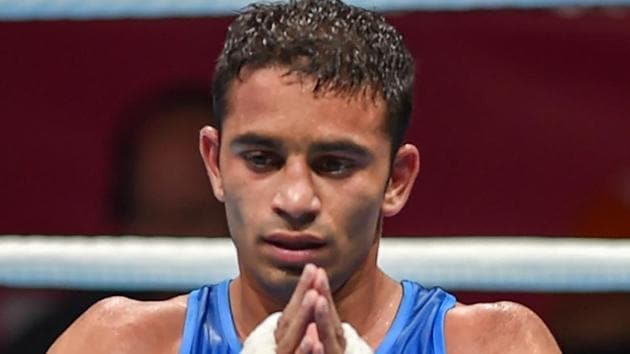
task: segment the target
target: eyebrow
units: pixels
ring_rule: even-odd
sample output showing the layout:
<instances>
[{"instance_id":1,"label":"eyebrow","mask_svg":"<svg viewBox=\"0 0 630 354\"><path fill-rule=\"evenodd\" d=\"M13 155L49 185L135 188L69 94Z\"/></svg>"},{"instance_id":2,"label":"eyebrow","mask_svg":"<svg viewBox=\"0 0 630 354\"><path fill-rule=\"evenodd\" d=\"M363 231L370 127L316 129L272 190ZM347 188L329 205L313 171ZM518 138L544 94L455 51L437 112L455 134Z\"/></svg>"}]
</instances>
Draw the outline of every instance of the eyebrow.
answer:
<instances>
[{"instance_id":1,"label":"eyebrow","mask_svg":"<svg viewBox=\"0 0 630 354\"><path fill-rule=\"evenodd\" d=\"M314 143L307 149L312 153L318 154L333 153L344 153L356 156L363 159L370 160L373 158L373 154L369 150L358 144L348 139L342 139L338 140L334 140ZM252 146L266 148L272 150L285 150L285 146L277 139L272 136L257 134L259 133L245 133L235 138L230 144L230 148L234 150L247 146L251 147Z\"/></svg>"},{"instance_id":2,"label":"eyebrow","mask_svg":"<svg viewBox=\"0 0 630 354\"><path fill-rule=\"evenodd\" d=\"M272 149L282 149L283 145L275 139L273 137L262 135L255 133L246 133L236 137L230 144L230 146L233 150L243 146L254 146L267 148Z\"/></svg>"},{"instance_id":3,"label":"eyebrow","mask_svg":"<svg viewBox=\"0 0 630 354\"><path fill-rule=\"evenodd\" d=\"M347 153L363 158L368 159L372 159L373 157L372 153L367 149L360 145L350 140L343 139L341 140L335 140L328 142L318 142L312 145L309 149L312 152L321 154L322 153L331 153L338 152Z\"/></svg>"}]
</instances>

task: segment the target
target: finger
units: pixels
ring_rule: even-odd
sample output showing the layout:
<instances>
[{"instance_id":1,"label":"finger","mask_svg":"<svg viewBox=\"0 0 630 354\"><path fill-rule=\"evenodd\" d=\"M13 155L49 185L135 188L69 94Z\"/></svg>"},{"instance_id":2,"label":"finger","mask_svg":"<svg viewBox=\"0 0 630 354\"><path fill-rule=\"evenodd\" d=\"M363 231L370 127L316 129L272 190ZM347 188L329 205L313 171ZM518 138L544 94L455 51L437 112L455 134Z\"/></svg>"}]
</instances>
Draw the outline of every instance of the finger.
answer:
<instances>
[{"instance_id":1,"label":"finger","mask_svg":"<svg viewBox=\"0 0 630 354\"><path fill-rule=\"evenodd\" d=\"M313 287L313 283L315 279L317 272L317 267L312 264L307 264L304 268L302 274L294 291L288 303L283 311L283 318L285 314L290 315L295 312L300 308L304 296L307 290Z\"/></svg>"},{"instance_id":2,"label":"finger","mask_svg":"<svg viewBox=\"0 0 630 354\"><path fill-rule=\"evenodd\" d=\"M310 338L304 337L297 348L295 352L295 354L309 354L313 353L314 343L312 339Z\"/></svg>"},{"instance_id":3,"label":"finger","mask_svg":"<svg viewBox=\"0 0 630 354\"><path fill-rule=\"evenodd\" d=\"M340 348L343 352L346 344L341 321L335 306L330 286L329 280L326 273L323 268L318 268L315 276L314 285L320 294L326 301L319 299L315 306L315 314L316 322L320 331L320 339L324 344L325 352L335 352L333 348Z\"/></svg>"},{"instance_id":4,"label":"finger","mask_svg":"<svg viewBox=\"0 0 630 354\"><path fill-rule=\"evenodd\" d=\"M307 264L304 269L296 287L288 303L284 309L278 323L276 333L280 332L281 333L285 331L290 325L294 317L299 311L302 305L306 291L312 287L316 272L316 267L311 264Z\"/></svg>"},{"instance_id":5,"label":"finger","mask_svg":"<svg viewBox=\"0 0 630 354\"><path fill-rule=\"evenodd\" d=\"M315 321L320 341L323 345L323 348L326 353L343 353L345 350L346 344L342 326L340 322L333 317L331 309L334 309L323 295L319 295L316 301L314 310L315 314Z\"/></svg>"},{"instance_id":6,"label":"finger","mask_svg":"<svg viewBox=\"0 0 630 354\"><path fill-rule=\"evenodd\" d=\"M314 353L312 354L325 354L324 347L321 341L319 341L314 344L312 352Z\"/></svg>"},{"instance_id":7,"label":"finger","mask_svg":"<svg viewBox=\"0 0 630 354\"><path fill-rule=\"evenodd\" d=\"M332 317L332 321L336 323L338 322L340 327L341 322L335 307L333 297L330 288L329 280L325 271L323 268L317 268L316 273L314 279L314 286L317 291L326 298L330 306L329 310Z\"/></svg>"},{"instance_id":8,"label":"finger","mask_svg":"<svg viewBox=\"0 0 630 354\"><path fill-rule=\"evenodd\" d=\"M307 327L304 335L300 343L295 352L295 354L314 354L316 348L323 348L322 344L319 340L315 323L311 322Z\"/></svg>"},{"instance_id":9,"label":"finger","mask_svg":"<svg viewBox=\"0 0 630 354\"><path fill-rule=\"evenodd\" d=\"M332 301L332 295L328 278L326 273L324 269L317 267L315 273L313 283L313 287L318 290L319 293L324 296L330 301Z\"/></svg>"},{"instance_id":10,"label":"finger","mask_svg":"<svg viewBox=\"0 0 630 354\"><path fill-rule=\"evenodd\" d=\"M283 314L282 317L286 317L281 328L279 324L274 333L276 340L278 353L293 353L300 342L305 335L308 324L313 321L315 303L319 295L316 290L310 289L305 294L299 309L292 315L287 315Z\"/></svg>"}]
</instances>

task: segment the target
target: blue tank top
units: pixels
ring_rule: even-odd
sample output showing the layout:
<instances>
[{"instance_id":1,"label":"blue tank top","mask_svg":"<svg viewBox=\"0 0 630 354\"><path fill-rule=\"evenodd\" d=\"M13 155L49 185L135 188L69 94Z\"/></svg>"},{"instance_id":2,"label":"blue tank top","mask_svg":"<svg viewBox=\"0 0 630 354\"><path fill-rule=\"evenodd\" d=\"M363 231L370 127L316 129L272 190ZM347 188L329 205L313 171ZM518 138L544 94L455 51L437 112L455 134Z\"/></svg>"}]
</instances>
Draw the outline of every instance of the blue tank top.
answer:
<instances>
[{"instance_id":1,"label":"blue tank top","mask_svg":"<svg viewBox=\"0 0 630 354\"><path fill-rule=\"evenodd\" d=\"M446 354L444 331L444 321L446 312L454 306L456 301L452 295L439 288L425 289L420 284L409 281L402 281L403 291L403 296L398 312L390 329L375 354L388 354L409 353L424 354ZM229 279L218 284L203 287L190 293L180 354L239 354L242 348L242 344L239 339L233 321L229 299Z\"/></svg>"}]
</instances>

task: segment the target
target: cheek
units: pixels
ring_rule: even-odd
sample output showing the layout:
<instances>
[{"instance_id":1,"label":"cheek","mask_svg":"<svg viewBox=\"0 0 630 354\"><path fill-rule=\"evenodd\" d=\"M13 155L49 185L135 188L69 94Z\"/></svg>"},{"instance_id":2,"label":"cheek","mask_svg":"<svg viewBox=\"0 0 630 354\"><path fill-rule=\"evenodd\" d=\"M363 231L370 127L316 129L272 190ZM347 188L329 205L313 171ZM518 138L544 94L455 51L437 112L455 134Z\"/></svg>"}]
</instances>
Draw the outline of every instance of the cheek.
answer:
<instances>
[{"instance_id":1,"label":"cheek","mask_svg":"<svg viewBox=\"0 0 630 354\"><path fill-rule=\"evenodd\" d=\"M349 236L352 237L359 238L362 240L369 241L367 244L371 244L376 234L376 229L379 221L380 207L380 200L376 201L371 200L369 201L366 200L362 207L356 210L350 217L350 227L354 232Z\"/></svg>"},{"instance_id":2,"label":"cheek","mask_svg":"<svg viewBox=\"0 0 630 354\"><path fill-rule=\"evenodd\" d=\"M234 195L229 198L225 198L225 206L227 222L230 233L233 237L240 235L243 231L243 228L245 224L245 220L243 216L243 210L239 207L240 203L238 198L234 198Z\"/></svg>"},{"instance_id":3,"label":"cheek","mask_svg":"<svg viewBox=\"0 0 630 354\"><path fill-rule=\"evenodd\" d=\"M224 179L225 201L226 215L230 232L233 238L243 238L256 232L256 229L266 225L270 208L270 196L267 192L273 190L273 187L263 181L258 181L251 178L244 178L242 174L237 173L235 174L225 174Z\"/></svg>"},{"instance_id":4,"label":"cheek","mask_svg":"<svg viewBox=\"0 0 630 354\"><path fill-rule=\"evenodd\" d=\"M368 190L365 188L357 188L355 189L345 188L346 193L339 193L335 194L336 200L333 204L335 207L330 211L330 215L336 219L336 223L345 229L344 231L349 241L354 242L358 240L365 241L372 241L378 224L383 195L382 190Z\"/></svg>"},{"instance_id":5,"label":"cheek","mask_svg":"<svg viewBox=\"0 0 630 354\"><path fill-rule=\"evenodd\" d=\"M257 209L251 206L252 201L248 199L248 195L252 195L248 191L245 186L238 184L239 183L224 183L225 196L226 196L224 201L227 221L230 233L236 242L243 235L248 233L248 225L252 224L252 211Z\"/></svg>"}]
</instances>

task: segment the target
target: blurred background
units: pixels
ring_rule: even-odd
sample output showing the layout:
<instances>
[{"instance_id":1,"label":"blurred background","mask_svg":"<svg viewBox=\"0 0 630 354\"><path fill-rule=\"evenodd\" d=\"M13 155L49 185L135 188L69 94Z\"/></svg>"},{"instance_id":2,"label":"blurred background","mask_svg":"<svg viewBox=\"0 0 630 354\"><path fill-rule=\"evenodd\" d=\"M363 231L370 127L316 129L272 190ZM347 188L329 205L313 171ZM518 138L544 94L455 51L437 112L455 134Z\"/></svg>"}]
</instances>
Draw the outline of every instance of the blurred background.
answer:
<instances>
[{"instance_id":1,"label":"blurred background","mask_svg":"<svg viewBox=\"0 0 630 354\"><path fill-rule=\"evenodd\" d=\"M385 221L386 236L425 237L459 235L535 235L539 236L630 237L630 7L590 6L459 10L421 10L390 12L386 15L403 34L417 61L415 116L408 139L421 148L421 172L409 204L401 214ZM216 237L227 235L223 211L213 197L197 152L198 129L212 121L209 82L231 16L203 14L182 16L165 15L149 18L80 18L55 17L51 19L2 17L0 24L0 118L2 122L0 153L0 234L130 234ZM536 309L553 331L565 353L630 353L630 293L567 294L458 292L460 302L516 300ZM92 302L113 292L92 292L50 289L0 288L0 353L42 353L67 324ZM165 298L169 293L128 293L137 298ZM10 13L6 4L0 4L0 13Z\"/></svg>"}]
</instances>

